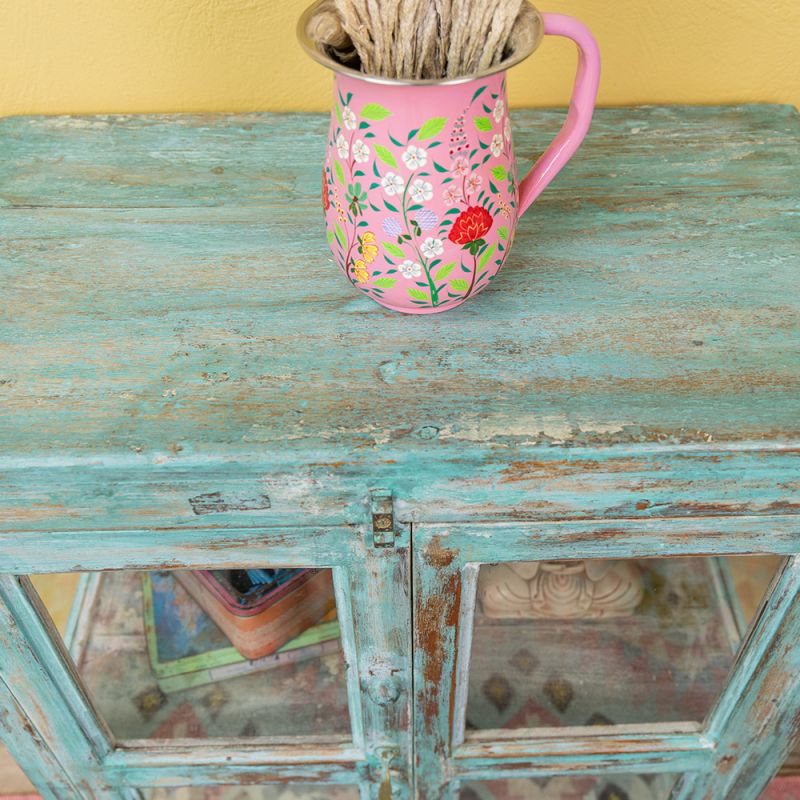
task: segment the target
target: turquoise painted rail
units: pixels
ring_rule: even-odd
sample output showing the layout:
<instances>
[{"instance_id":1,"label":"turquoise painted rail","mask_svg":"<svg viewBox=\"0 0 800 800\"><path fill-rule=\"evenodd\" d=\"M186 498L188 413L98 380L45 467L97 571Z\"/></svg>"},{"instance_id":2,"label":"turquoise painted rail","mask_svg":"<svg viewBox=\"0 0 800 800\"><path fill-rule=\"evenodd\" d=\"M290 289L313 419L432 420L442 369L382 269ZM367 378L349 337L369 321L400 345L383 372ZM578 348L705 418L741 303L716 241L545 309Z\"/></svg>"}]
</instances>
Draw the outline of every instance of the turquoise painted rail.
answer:
<instances>
[{"instance_id":1,"label":"turquoise painted rail","mask_svg":"<svg viewBox=\"0 0 800 800\"><path fill-rule=\"evenodd\" d=\"M433 318L411 318L383 311L355 293L327 258L317 191L327 120L317 115L282 115L11 118L0 121L0 635L0 734L46 798L138 798L145 787L240 783L359 785L362 798L452 798L466 782L563 774L676 773L675 798L754 799L789 751L800 706L800 290L800 127L796 110L778 105L725 108L670 107L601 110L584 148L521 223L512 258L491 288L461 309ZM259 564L333 568L346 663L352 736L263 741L118 743L99 716L26 578L27 573ZM464 707L479 566L502 562L770 553L787 556L711 714L703 723L465 733ZM516 114L516 150L532 159L546 146L563 115L557 111L524 111Z\"/></svg>"}]
</instances>

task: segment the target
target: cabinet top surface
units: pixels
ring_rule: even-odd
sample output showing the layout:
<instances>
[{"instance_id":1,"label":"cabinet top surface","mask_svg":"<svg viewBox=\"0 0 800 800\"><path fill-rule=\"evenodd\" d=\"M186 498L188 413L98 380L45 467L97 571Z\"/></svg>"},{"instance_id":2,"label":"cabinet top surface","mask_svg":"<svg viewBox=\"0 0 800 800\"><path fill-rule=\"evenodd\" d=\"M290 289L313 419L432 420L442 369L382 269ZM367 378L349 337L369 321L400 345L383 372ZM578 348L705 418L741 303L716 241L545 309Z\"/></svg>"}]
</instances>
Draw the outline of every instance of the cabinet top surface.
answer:
<instances>
[{"instance_id":1,"label":"cabinet top surface","mask_svg":"<svg viewBox=\"0 0 800 800\"><path fill-rule=\"evenodd\" d=\"M267 452L306 463L323 450L348 459L363 453L453 453L459 449L532 445L792 441L800 431L800 131L797 111L776 105L730 108L673 107L600 110L584 148L521 222L510 258L492 287L454 312L415 318L385 311L353 290L327 256L318 189L328 120L320 115L286 115L11 118L0 121L0 286L0 446L6 466L42 458L163 454L169 458ZM514 112L517 156L527 158L542 151L561 121L559 111Z\"/></svg>"}]
</instances>

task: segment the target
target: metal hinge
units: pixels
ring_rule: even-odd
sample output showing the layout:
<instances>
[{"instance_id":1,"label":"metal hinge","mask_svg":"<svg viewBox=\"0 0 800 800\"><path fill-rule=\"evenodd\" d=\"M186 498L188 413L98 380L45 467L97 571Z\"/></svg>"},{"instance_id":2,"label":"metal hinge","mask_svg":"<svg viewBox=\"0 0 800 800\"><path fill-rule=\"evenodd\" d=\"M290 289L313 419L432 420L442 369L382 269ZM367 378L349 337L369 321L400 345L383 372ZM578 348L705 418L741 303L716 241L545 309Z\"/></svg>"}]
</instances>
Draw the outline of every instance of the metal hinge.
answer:
<instances>
[{"instance_id":1,"label":"metal hinge","mask_svg":"<svg viewBox=\"0 0 800 800\"><path fill-rule=\"evenodd\" d=\"M391 800L395 795L392 786L392 776L401 779L400 783L404 782L404 770L400 769L400 749L395 746L383 746L376 749L375 754L379 762L372 767L372 780L378 784L377 800Z\"/></svg>"},{"instance_id":2,"label":"metal hinge","mask_svg":"<svg viewBox=\"0 0 800 800\"><path fill-rule=\"evenodd\" d=\"M388 490L373 490L370 494L370 503L373 538L373 546L380 548L386 548L395 546L395 534L392 492Z\"/></svg>"}]
</instances>

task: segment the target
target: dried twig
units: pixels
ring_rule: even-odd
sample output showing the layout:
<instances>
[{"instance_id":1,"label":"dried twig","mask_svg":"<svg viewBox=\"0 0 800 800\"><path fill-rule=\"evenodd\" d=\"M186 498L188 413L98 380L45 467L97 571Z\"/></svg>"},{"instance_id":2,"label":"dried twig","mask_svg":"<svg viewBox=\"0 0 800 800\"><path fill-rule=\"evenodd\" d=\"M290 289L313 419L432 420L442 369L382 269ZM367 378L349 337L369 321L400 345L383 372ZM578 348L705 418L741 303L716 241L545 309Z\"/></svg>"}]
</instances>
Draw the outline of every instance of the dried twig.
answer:
<instances>
[{"instance_id":1,"label":"dried twig","mask_svg":"<svg viewBox=\"0 0 800 800\"><path fill-rule=\"evenodd\" d=\"M325 0L309 24L308 33L315 42L335 58L350 66L357 63L363 72L398 79L436 79L469 75L497 65L514 50L531 45L540 36L538 15L526 0Z\"/></svg>"}]
</instances>

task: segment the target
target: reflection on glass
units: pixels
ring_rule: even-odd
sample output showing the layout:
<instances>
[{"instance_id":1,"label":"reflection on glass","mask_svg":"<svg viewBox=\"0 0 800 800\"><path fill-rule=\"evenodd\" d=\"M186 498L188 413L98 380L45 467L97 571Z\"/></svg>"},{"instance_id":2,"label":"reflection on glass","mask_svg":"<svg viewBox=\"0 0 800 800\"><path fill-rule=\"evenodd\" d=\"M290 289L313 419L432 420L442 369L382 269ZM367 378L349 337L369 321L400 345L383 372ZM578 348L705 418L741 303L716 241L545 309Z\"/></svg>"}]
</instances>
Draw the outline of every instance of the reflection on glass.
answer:
<instances>
[{"instance_id":1,"label":"reflection on glass","mask_svg":"<svg viewBox=\"0 0 800 800\"><path fill-rule=\"evenodd\" d=\"M71 613L76 590L81 577L78 573L66 573L62 574L47 574L31 576L31 581L45 606L57 630L63 635L66 630Z\"/></svg>"},{"instance_id":2,"label":"reflection on glass","mask_svg":"<svg viewBox=\"0 0 800 800\"><path fill-rule=\"evenodd\" d=\"M98 573L83 576L76 593L72 616L64 626L65 641L93 703L118 740L346 734L350 732L345 673L330 570L239 570L225 571L138 572L134 571ZM64 607L74 588L60 576L41 576L35 585L55 620L65 618Z\"/></svg>"},{"instance_id":3,"label":"reflection on glass","mask_svg":"<svg viewBox=\"0 0 800 800\"><path fill-rule=\"evenodd\" d=\"M736 556L724 558L733 588L731 593L734 603L734 610L738 616L740 627L745 631L752 622L764 598L770 582L784 560L778 556Z\"/></svg>"},{"instance_id":4,"label":"reflection on glass","mask_svg":"<svg viewBox=\"0 0 800 800\"><path fill-rule=\"evenodd\" d=\"M562 776L547 778L488 781L465 784L460 791L460 800L667 800L677 780L676 776L664 774L638 776L626 775L615 775L606 777L586 776Z\"/></svg>"},{"instance_id":5,"label":"reflection on glass","mask_svg":"<svg viewBox=\"0 0 800 800\"><path fill-rule=\"evenodd\" d=\"M481 567L470 667L467 729L522 728L607 725L704 720L722 689L746 629L780 561L769 556L732 559L694 557L620 561L522 562Z\"/></svg>"}]
</instances>

